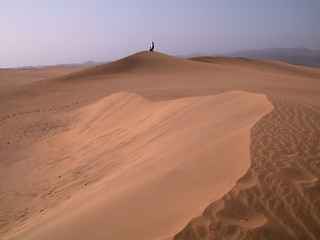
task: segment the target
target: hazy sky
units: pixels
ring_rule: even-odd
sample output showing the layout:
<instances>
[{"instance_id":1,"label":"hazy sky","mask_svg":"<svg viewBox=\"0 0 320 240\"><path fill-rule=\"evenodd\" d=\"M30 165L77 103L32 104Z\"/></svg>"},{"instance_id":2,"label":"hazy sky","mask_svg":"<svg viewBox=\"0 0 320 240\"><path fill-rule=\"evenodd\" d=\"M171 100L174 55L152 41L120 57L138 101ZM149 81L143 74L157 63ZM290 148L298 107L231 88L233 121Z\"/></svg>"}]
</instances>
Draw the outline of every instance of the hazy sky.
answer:
<instances>
[{"instance_id":1,"label":"hazy sky","mask_svg":"<svg viewBox=\"0 0 320 240\"><path fill-rule=\"evenodd\" d=\"M29 65L52 65L60 63L76 63L90 60L97 61L105 61L114 60L142 50L147 50L152 40L155 42L155 50L172 55L180 55L198 52L210 54L252 49L257 49L273 47L304 47L312 49L320 49L320 0L157 0L144 1L140 0L0 0L0 67L9 67Z\"/></svg>"}]
</instances>

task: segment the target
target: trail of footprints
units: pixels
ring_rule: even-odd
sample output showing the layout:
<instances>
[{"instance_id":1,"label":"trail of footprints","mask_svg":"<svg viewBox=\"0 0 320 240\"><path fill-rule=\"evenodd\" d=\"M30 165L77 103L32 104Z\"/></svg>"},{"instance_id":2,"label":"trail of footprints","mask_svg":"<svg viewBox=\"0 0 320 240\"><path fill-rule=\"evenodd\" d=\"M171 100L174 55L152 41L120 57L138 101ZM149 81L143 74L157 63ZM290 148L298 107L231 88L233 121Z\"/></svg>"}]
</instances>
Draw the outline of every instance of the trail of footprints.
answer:
<instances>
[{"instance_id":1,"label":"trail of footprints","mask_svg":"<svg viewBox=\"0 0 320 240\"><path fill-rule=\"evenodd\" d=\"M320 185L319 181L320 173L320 108L304 104L294 103L278 98L269 98L275 108L272 112L263 117L251 130L251 166L245 175L237 181L236 186L221 199L211 204L204 210L203 215L190 221L184 229L174 237L174 240L191 239L197 240L240 239L315 239L320 239Z\"/></svg>"}]
</instances>

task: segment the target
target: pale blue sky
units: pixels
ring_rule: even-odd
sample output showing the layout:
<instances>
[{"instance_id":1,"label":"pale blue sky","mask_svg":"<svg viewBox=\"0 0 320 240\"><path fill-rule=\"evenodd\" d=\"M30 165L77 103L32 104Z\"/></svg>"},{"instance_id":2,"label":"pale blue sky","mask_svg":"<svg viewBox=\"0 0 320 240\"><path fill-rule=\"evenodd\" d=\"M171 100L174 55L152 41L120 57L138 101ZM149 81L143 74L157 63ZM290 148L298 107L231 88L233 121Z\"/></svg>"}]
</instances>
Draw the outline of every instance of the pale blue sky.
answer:
<instances>
[{"instance_id":1,"label":"pale blue sky","mask_svg":"<svg viewBox=\"0 0 320 240\"><path fill-rule=\"evenodd\" d=\"M107 61L114 60L142 50L147 50L152 40L156 43L155 50L172 55L182 55L197 52L204 52L208 54L228 52L240 50L257 49L273 47L304 47L312 49L320 49L320 0L160 0L156 1L132 0L0 0L0 67L12 67L28 65L52 65L62 63L76 63L90 60L97 61Z\"/></svg>"}]
</instances>

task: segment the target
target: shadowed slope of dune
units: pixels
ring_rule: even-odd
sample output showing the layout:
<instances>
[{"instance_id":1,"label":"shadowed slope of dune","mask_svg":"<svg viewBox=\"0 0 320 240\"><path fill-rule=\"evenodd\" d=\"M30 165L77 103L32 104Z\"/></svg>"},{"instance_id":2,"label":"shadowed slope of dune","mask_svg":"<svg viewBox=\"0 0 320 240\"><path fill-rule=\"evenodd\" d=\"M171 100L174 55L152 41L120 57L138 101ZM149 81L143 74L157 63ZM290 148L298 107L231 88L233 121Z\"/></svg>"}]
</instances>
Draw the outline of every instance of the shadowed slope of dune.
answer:
<instances>
[{"instance_id":1,"label":"shadowed slope of dune","mask_svg":"<svg viewBox=\"0 0 320 240\"><path fill-rule=\"evenodd\" d=\"M318 221L312 214L310 222L305 207L293 212L291 205L308 206L318 212L308 191L314 192L315 199L319 199L319 191L313 191L318 185L319 158L317 149L313 147L317 138L317 123L319 108L320 75L317 69L293 66L272 61L237 59L225 59L218 64L180 59L156 52L140 52L124 59L63 76L12 88L0 90L1 168L0 194L1 207L1 236L7 236L25 229L27 235L16 235L17 239L34 238L45 239L59 235L63 238L85 236L105 239L106 235L131 239L128 232L136 234L138 239L152 239L159 235L168 239L182 230L189 220L198 215L209 205L203 217L195 219L175 238L190 239L224 239L265 237L267 233L286 237L306 234L312 240L317 233ZM284 178L294 179L285 186L272 185L273 171L280 171L280 163L274 166L273 159L287 154L286 146L296 146L302 137L309 139L302 148L297 147L290 156L291 163L278 174ZM236 188L227 193L237 180L249 168L249 136L250 126L271 109L264 96L241 92L227 92L231 90L240 90L268 95L281 114L275 110L260 121L251 131L251 157L252 167L238 182ZM229 156L229 166L211 160L222 154ZM285 223L293 215L298 224ZM306 154L310 157L305 167L301 166ZM106 232L106 226L112 226L113 232ZM225 172L237 168L232 176ZM283 138L290 129L288 141ZM257 154L264 154L262 163ZM259 170L256 164L268 170ZM300 109L299 114L293 115L296 109ZM232 133L233 126L240 130ZM276 212L284 212L284 218ZM267 183L275 187L266 188ZM205 160L199 165L199 158ZM295 183L299 188L292 187Z\"/></svg>"}]
</instances>

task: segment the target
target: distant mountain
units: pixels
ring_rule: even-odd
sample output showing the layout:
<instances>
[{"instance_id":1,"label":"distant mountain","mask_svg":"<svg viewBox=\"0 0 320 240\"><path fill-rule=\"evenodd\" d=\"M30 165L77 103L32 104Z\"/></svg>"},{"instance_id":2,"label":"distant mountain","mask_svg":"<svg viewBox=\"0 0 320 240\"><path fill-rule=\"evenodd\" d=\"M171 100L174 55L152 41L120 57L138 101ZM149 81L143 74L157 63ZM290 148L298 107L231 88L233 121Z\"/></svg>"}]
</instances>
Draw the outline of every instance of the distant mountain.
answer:
<instances>
[{"instance_id":1,"label":"distant mountain","mask_svg":"<svg viewBox=\"0 0 320 240\"><path fill-rule=\"evenodd\" d=\"M198 52L190 54L176 56L176 57L183 58L191 58L198 57L207 56L207 54L202 52Z\"/></svg>"},{"instance_id":2,"label":"distant mountain","mask_svg":"<svg viewBox=\"0 0 320 240\"><path fill-rule=\"evenodd\" d=\"M105 63L107 62L102 62L86 61L88 62L81 63L65 64L59 64L54 66L58 66L71 67L89 66L93 66L100 65Z\"/></svg>"},{"instance_id":3,"label":"distant mountain","mask_svg":"<svg viewBox=\"0 0 320 240\"><path fill-rule=\"evenodd\" d=\"M52 65L48 65L34 66L27 66L17 67L13 69L32 69L48 67L72 67L89 66L93 66L100 65L108 62L107 61L103 62L86 61L88 62L80 63L63 64Z\"/></svg>"},{"instance_id":4,"label":"distant mountain","mask_svg":"<svg viewBox=\"0 0 320 240\"><path fill-rule=\"evenodd\" d=\"M312 50L304 48L268 48L270 49L254 50L240 51L228 53L220 54L217 55L223 56L234 57L254 58L261 59L271 59L297 65L304 65L316 67L320 67L320 50Z\"/></svg>"}]
</instances>

